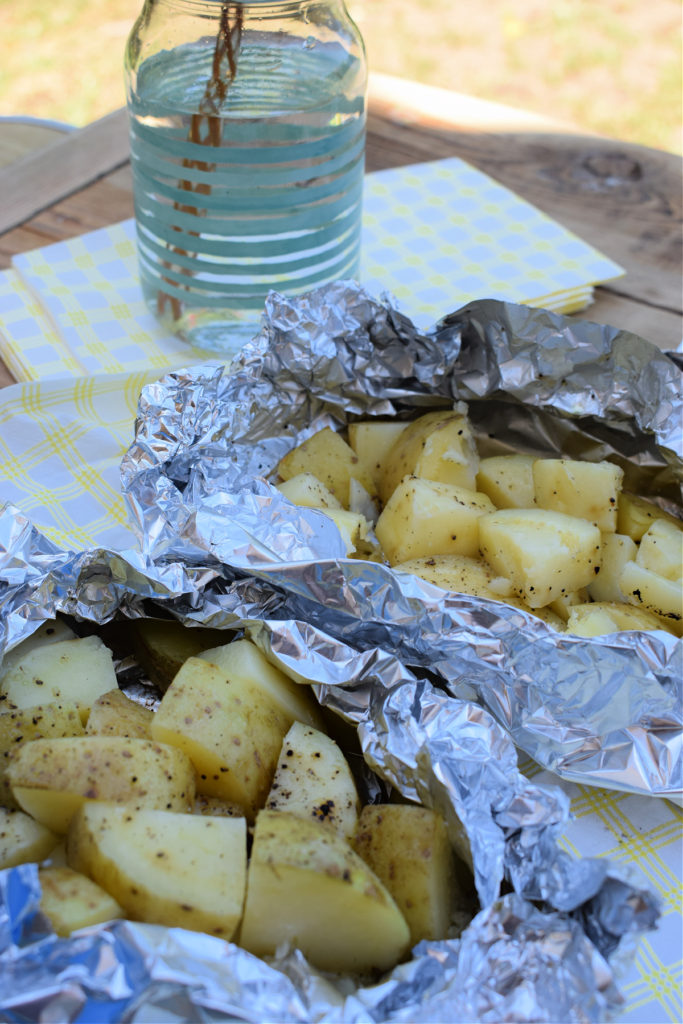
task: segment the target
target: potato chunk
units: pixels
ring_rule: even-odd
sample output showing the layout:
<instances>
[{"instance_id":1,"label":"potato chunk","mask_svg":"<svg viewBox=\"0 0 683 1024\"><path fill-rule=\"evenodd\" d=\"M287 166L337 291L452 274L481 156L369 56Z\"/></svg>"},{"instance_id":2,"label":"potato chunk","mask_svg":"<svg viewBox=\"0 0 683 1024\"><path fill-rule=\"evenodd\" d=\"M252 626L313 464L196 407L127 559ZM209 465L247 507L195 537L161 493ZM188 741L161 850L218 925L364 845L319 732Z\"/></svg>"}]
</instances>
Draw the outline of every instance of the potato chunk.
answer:
<instances>
[{"instance_id":1,"label":"potato chunk","mask_svg":"<svg viewBox=\"0 0 683 1024\"><path fill-rule=\"evenodd\" d=\"M654 521L663 519L676 526L680 526L680 522L653 502L637 495L622 491L619 497L617 520L617 531L630 537L638 543Z\"/></svg>"},{"instance_id":2,"label":"potato chunk","mask_svg":"<svg viewBox=\"0 0 683 1024\"><path fill-rule=\"evenodd\" d=\"M76 639L76 633L61 619L45 621L28 637L4 655L0 669L0 687L5 675L30 652L39 647L66 640Z\"/></svg>"},{"instance_id":3,"label":"potato chunk","mask_svg":"<svg viewBox=\"0 0 683 1024\"><path fill-rule=\"evenodd\" d=\"M349 443L358 457L359 465L371 476L377 492L384 467L386 456L400 435L409 424L398 420L367 420L349 424L348 429Z\"/></svg>"},{"instance_id":4,"label":"potato chunk","mask_svg":"<svg viewBox=\"0 0 683 1024\"><path fill-rule=\"evenodd\" d=\"M134 654L152 682L163 692L167 689L171 682L186 660L190 657L199 655L203 651L228 642L232 634L225 631L203 627L188 628L178 622L152 619L138 619L130 624Z\"/></svg>"},{"instance_id":5,"label":"potato chunk","mask_svg":"<svg viewBox=\"0 0 683 1024\"><path fill-rule=\"evenodd\" d=\"M328 427L318 432L294 448L283 457L278 465L278 473L282 480L286 481L301 473L311 473L336 497L343 507L349 507L349 484L351 478L355 478L371 496L375 493L375 488L371 475L361 464L356 454L340 435Z\"/></svg>"},{"instance_id":6,"label":"potato chunk","mask_svg":"<svg viewBox=\"0 0 683 1024\"><path fill-rule=\"evenodd\" d=\"M0 805L12 808L19 808L12 793L7 773L11 757L21 744L33 739L83 735L83 728L79 711L75 704L58 704L54 703L0 713Z\"/></svg>"},{"instance_id":7,"label":"potato chunk","mask_svg":"<svg viewBox=\"0 0 683 1024\"><path fill-rule=\"evenodd\" d=\"M676 525L662 519L654 521L642 537L634 560L640 565L658 575L674 581L683 579L683 531Z\"/></svg>"},{"instance_id":8,"label":"potato chunk","mask_svg":"<svg viewBox=\"0 0 683 1024\"><path fill-rule=\"evenodd\" d=\"M627 562L622 571L619 582L628 602L638 607L644 608L663 619L677 636L683 634L683 587L680 580L671 580L652 572L636 562Z\"/></svg>"},{"instance_id":9,"label":"potato chunk","mask_svg":"<svg viewBox=\"0 0 683 1024\"><path fill-rule=\"evenodd\" d=\"M22 811L0 807L0 871L20 864L41 861L49 855L59 841L58 835Z\"/></svg>"},{"instance_id":10,"label":"potato chunk","mask_svg":"<svg viewBox=\"0 0 683 1024\"><path fill-rule=\"evenodd\" d=\"M40 906L48 918L56 934L62 937L67 937L76 930L124 917L124 912L117 902L102 888L85 875L66 866L41 868L39 872L39 879L42 891Z\"/></svg>"},{"instance_id":11,"label":"potato chunk","mask_svg":"<svg viewBox=\"0 0 683 1024\"><path fill-rule=\"evenodd\" d=\"M277 767L265 806L270 810L286 811L317 822L347 838L353 833L357 821L359 801L353 776L344 755L334 740L318 730L295 721L284 739Z\"/></svg>"},{"instance_id":12,"label":"potato chunk","mask_svg":"<svg viewBox=\"0 0 683 1024\"><path fill-rule=\"evenodd\" d=\"M545 607L561 594L578 590L589 583L599 570L601 535L598 527L587 521L558 512L538 509L517 510L507 509L482 516L479 521L480 546L483 556L496 571L510 579L517 592L532 609Z\"/></svg>"},{"instance_id":13,"label":"potato chunk","mask_svg":"<svg viewBox=\"0 0 683 1024\"><path fill-rule=\"evenodd\" d=\"M394 491L376 523L376 535L390 564L394 565L415 558L438 554L460 554L472 557L478 555L478 520L483 515L494 510L491 500L482 494L449 484L407 476Z\"/></svg>"},{"instance_id":14,"label":"potato chunk","mask_svg":"<svg viewBox=\"0 0 683 1024\"><path fill-rule=\"evenodd\" d=\"M195 792L194 771L191 763L184 753L171 746L140 739L115 736L78 736L53 739L36 739L21 745L12 758L8 770L8 777L14 797L22 808L39 822L58 833L65 832L74 813L86 801L114 801L133 806L148 806L180 812L191 808Z\"/></svg>"},{"instance_id":15,"label":"potato chunk","mask_svg":"<svg viewBox=\"0 0 683 1024\"><path fill-rule=\"evenodd\" d=\"M538 508L551 510L587 520L596 524L603 533L615 532L617 521L617 505L624 474L622 468L607 461L593 463L568 459L538 459L532 467L535 503Z\"/></svg>"},{"instance_id":16,"label":"potato chunk","mask_svg":"<svg viewBox=\"0 0 683 1024\"><path fill-rule=\"evenodd\" d=\"M258 956L272 955L281 944L288 942L301 951L311 964L325 971L340 972L384 970L393 966L408 949L410 934L404 918L390 894L371 870L341 837L311 821L280 811L261 811L257 819L248 874L247 891L240 943L244 948Z\"/></svg>"},{"instance_id":17,"label":"potato chunk","mask_svg":"<svg viewBox=\"0 0 683 1024\"><path fill-rule=\"evenodd\" d=\"M433 810L415 805L387 804L366 806L361 812L352 846L388 889L409 925L412 946L423 939L441 940L447 937L455 902L455 875L452 851L443 818Z\"/></svg>"},{"instance_id":18,"label":"potato chunk","mask_svg":"<svg viewBox=\"0 0 683 1024\"><path fill-rule=\"evenodd\" d=\"M294 504L305 507L310 507L324 509L342 509L341 503L312 473L302 472L277 485L277 489L289 500Z\"/></svg>"},{"instance_id":19,"label":"potato chunk","mask_svg":"<svg viewBox=\"0 0 683 1024\"><path fill-rule=\"evenodd\" d=\"M484 457L480 462L476 480L476 490L487 494L497 508L532 508L535 503L532 467L537 460L535 456L519 454Z\"/></svg>"},{"instance_id":20,"label":"potato chunk","mask_svg":"<svg viewBox=\"0 0 683 1024\"><path fill-rule=\"evenodd\" d=\"M662 629L669 632L673 631L660 619L646 609L626 604L604 602L595 602L575 605L571 608L567 625L567 632L586 637L598 636L628 630L642 630L649 631Z\"/></svg>"},{"instance_id":21,"label":"potato chunk","mask_svg":"<svg viewBox=\"0 0 683 1024\"><path fill-rule=\"evenodd\" d=\"M628 535L617 533L607 533L602 535L601 542L601 565L599 574L591 581L587 588L589 596L595 602L625 603L626 599L619 584L621 573L626 562L634 560L637 552L637 545Z\"/></svg>"},{"instance_id":22,"label":"potato chunk","mask_svg":"<svg viewBox=\"0 0 683 1024\"><path fill-rule=\"evenodd\" d=\"M67 838L67 859L71 867L89 876L118 902L128 917L146 922L201 931L230 940L238 927L242 912L246 873L246 823L244 818L210 817L146 809L135 810L115 804L91 803L82 807L72 822Z\"/></svg>"},{"instance_id":23,"label":"potato chunk","mask_svg":"<svg viewBox=\"0 0 683 1024\"><path fill-rule=\"evenodd\" d=\"M227 644L205 650L199 657L215 664L225 672L229 678L242 680L246 684L262 689L269 701L273 702L283 714L291 719L307 723L316 728L322 728L322 720L319 708L308 685L298 684L275 665L271 664L263 653L253 642L247 639L240 639Z\"/></svg>"},{"instance_id":24,"label":"potato chunk","mask_svg":"<svg viewBox=\"0 0 683 1024\"><path fill-rule=\"evenodd\" d=\"M455 554L436 554L408 560L394 565L394 570L416 575L448 591L504 601L512 594L512 585L509 580L497 575L483 560Z\"/></svg>"},{"instance_id":25,"label":"potato chunk","mask_svg":"<svg viewBox=\"0 0 683 1024\"><path fill-rule=\"evenodd\" d=\"M52 702L75 702L85 725L91 706L99 695L118 687L111 652L97 635L42 645L31 650L6 673L0 685L0 692L5 708L26 708L38 704Z\"/></svg>"},{"instance_id":26,"label":"potato chunk","mask_svg":"<svg viewBox=\"0 0 683 1024\"><path fill-rule=\"evenodd\" d=\"M120 690L116 689L100 696L94 703L91 709L86 728L87 735L113 735L151 739L150 727L153 716L153 710L131 700Z\"/></svg>"},{"instance_id":27,"label":"potato chunk","mask_svg":"<svg viewBox=\"0 0 683 1024\"><path fill-rule=\"evenodd\" d=\"M404 477L408 475L454 485L473 491L476 485L476 476L479 460L472 429L466 414L458 410L427 413L408 425L400 434L384 458L384 467L380 480L379 495L385 505Z\"/></svg>"},{"instance_id":28,"label":"potato chunk","mask_svg":"<svg viewBox=\"0 0 683 1024\"><path fill-rule=\"evenodd\" d=\"M151 729L154 739L178 748L190 759L197 773L196 787L198 792L240 804L250 821L265 800L277 762L283 738L293 721L293 716L283 711L256 682L227 673L222 667L202 658L189 658L165 694L152 721Z\"/></svg>"}]
</instances>

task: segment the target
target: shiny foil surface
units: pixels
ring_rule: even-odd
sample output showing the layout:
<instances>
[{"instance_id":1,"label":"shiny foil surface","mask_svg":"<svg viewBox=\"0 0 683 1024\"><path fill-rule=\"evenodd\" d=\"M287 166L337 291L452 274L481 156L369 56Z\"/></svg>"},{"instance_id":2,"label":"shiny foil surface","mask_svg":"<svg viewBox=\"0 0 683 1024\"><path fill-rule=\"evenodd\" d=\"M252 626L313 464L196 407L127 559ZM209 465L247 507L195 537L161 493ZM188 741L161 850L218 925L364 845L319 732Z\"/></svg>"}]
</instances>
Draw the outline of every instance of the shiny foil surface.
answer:
<instances>
[{"instance_id":1,"label":"shiny foil surface","mask_svg":"<svg viewBox=\"0 0 683 1024\"><path fill-rule=\"evenodd\" d=\"M480 912L451 940L422 944L380 984L321 976L290 950L268 965L230 944L196 933L120 921L57 940L39 913L37 871L30 865L0 873L0 1007L6 1020L191 1021L601 1021L620 1005L615 974L642 932L656 924L657 903L603 858L575 861L556 842L570 814L563 792L529 782L518 770L516 746L563 778L644 794L675 797L681 792L681 641L664 632L617 634L592 640L562 634L511 606L446 592L377 563L348 560L336 526L319 511L294 507L272 486L273 471L284 452L323 425L343 427L349 417L410 416L465 400L478 434L501 447L595 459L608 455L625 469L627 485L681 515L681 372L672 358L627 332L491 300L471 303L423 334L386 302L377 302L349 281L292 300L270 295L261 332L228 369L211 363L169 375L142 392L134 442L122 462L122 482L140 548L122 552L57 550L11 506L0 513L1 649L8 650L58 611L92 622L169 613L185 623L242 629L275 661L357 729L369 775L444 813L455 850L472 866Z\"/></svg>"}]
</instances>

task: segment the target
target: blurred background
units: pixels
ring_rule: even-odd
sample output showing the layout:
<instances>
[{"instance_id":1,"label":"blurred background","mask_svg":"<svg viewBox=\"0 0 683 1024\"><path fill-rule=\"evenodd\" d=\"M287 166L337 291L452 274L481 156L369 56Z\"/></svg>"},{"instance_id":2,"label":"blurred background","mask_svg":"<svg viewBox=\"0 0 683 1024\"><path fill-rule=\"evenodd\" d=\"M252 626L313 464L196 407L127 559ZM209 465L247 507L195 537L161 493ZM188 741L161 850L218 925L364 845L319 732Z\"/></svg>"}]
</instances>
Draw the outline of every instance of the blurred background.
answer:
<instances>
[{"instance_id":1,"label":"blurred background","mask_svg":"<svg viewBox=\"0 0 683 1024\"><path fill-rule=\"evenodd\" d=\"M347 5L365 37L371 70L392 74L536 112L592 132L682 153L681 0L349 0ZM142 0L0 0L0 27L4 53L0 68L0 115L28 115L82 125L123 105L122 54L127 33L142 7Z\"/></svg>"}]
</instances>

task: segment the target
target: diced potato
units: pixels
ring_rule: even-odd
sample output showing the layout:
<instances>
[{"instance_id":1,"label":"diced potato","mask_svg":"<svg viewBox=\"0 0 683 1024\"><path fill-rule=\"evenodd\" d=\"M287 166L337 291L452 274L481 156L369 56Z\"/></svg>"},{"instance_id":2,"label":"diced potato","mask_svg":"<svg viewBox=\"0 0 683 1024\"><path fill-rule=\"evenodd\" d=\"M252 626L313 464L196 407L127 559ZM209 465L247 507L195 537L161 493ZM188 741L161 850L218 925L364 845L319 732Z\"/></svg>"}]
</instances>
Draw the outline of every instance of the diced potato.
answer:
<instances>
[{"instance_id":1,"label":"diced potato","mask_svg":"<svg viewBox=\"0 0 683 1024\"><path fill-rule=\"evenodd\" d=\"M11 757L21 744L32 739L83 735L83 727L79 711L75 704L54 704L42 705L0 713L0 805L12 808L19 808L12 793L7 773Z\"/></svg>"},{"instance_id":2,"label":"diced potato","mask_svg":"<svg viewBox=\"0 0 683 1024\"><path fill-rule=\"evenodd\" d=\"M377 492L383 469L386 455L408 424L398 420L367 420L349 424L348 429L349 443L358 457L360 466L371 476Z\"/></svg>"},{"instance_id":3,"label":"diced potato","mask_svg":"<svg viewBox=\"0 0 683 1024\"><path fill-rule=\"evenodd\" d=\"M275 770L283 738L293 721L293 716L283 711L257 682L229 673L222 667L202 658L190 658L185 663L162 699L151 725L152 736L158 741L177 747L191 760L197 774L196 787L198 792L240 804L251 821L258 808L263 805Z\"/></svg>"},{"instance_id":4,"label":"diced potato","mask_svg":"<svg viewBox=\"0 0 683 1024\"><path fill-rule=\"evenodd\" d=\"M452 850L443 818L433 810L420 806L404 804L380 804L363 807L352 845L389 891L403 914L410 928L412 946L424 939L440 940L447 937L455 902L456 880Z\"/></svg>"},{"instance_id":5,"label":"diced potato","mask_svg":"<svg viewBox=\"0 0 683 1024\"><path fill-rule=\"evenodd\" d=\"M94 701L102 694L118 687L111 652L97 635L41 645L30 651L6 673L0 685L0 694L5 709L26 708L39 704L72 702L76 704L84 724Z\"/></svg>"},{"instance_id":6,"label":"diced potato","mask_svg":"<svg viewBox=\"0 0 683 1024\"><path fill-rule=\"evenodd\" d=\"M312 473L302 472L277 485L277 489L289 500L296 505L324 509L342 509L341 503Z\"/></svg>"},{"instance_id":7,"label":"diced potato","mask_svg":"<svg viewBox=\"0 0 683 1024\"><path fill-rule=\"evenodd\" d=\"M269 810L286 811L317 822L348 839L353 832L357 823L359 802L353 775L341 750L331 738L310 726L295 721L284 739L277 767L265 806Z\"/></svg>"},{"instance_id":8,"label":"diced potato","mask_svg":"<svg viewBox=\"0 0 683 1024\"><path fill-rule=\"evenodd\" d=\"M257 956L271 956L282 943L289 943L300 950L313 966L325 971L340 972L361 972L392 967L408 949L410 934L404 918L390 894L370 869L342 838L312 821L279 811L261 811L257 819L247 881L247 894L239 944Z\"/></svg>"},{"instance_id":9,"label":"diced potato","mask_svg":"<svg viewBox=\"0 0 683 1024\"><path fill-rule=\"evenodd\" d=\"M597 526L585 520L557 512L540 509L506 509L482 516L479 521L480 546L483 556L496 571L510 579L517 592L532 609L543 608L561 594L578 590L587 585L599 570L601 534Z\"/></svg>"},{"instance_id":10,"label":"diced potato","mask_svg":"<svg viewBox=\"0 0 683 1024\"><path fill-rule=\"evenodd\" d=\"M20 864L42 861L58 843L59 838L56 834L21 810L0 807L0 871Z\"/></svg>"},{"instance_id":11,"label":"diced potato","mask_svg":"<svg viewBox=\"0 0 683 1024\"><path fill-rule=\"evenodd\" d=\"M512 594L512 585L509 580L497 575L485 561L463 555L451 554L436 554L408 560L394 565L394 570L416 575L448 591L504 601Z\"/></svg>"},{"instance_id":12,"label":"diced potato","mask_svg":"<svg viewBox=\"0 0 683 1024\"><path fill-rule=\"evenodd\" d=\"M626 630L643 630L648 631L661 629L671 631L658 617L645 609L626 604L603 602L594 602L576 605L571 608L567 625L567 632L586 637L604 635Z\"/></svg>"},{"instance_id":13,"label":"diced potato","mask_svg":"<svg viewBox=\"0 0 683 1024\"><path fill-rule=\"evenodd\" d=\"M87 735L113 735L151 739L150 727L153 716L152 710L130 699L121 690L117 689L100 696L92 706L86 728Z\"/></svg>"},{"instance_id":14,"label":"diced potato","mask_svg":"<svg viewBox=\"0 0 683 1024\"><path fill-rule=\"evenodd\" d=\"M76 634L62 619L44 621L29 637L4 654L0 670L0 686L5 675L29 653L39 647L66 640L76 639Z\"/></svg>"},{"instance_id":15,"label":"diced potato","mask_svg":"<svg viewBox=\"0 0 683 1024\"><path fill-rule=\"evenodd\" d=\"M160 810L130 808L102 802L85 804L73 819L67 838L67 858L71 867L89 876L118 902L128 917L146 922L201 931L230 940L236 932L242 913L246 873L246 823L244 818L212 817L190 814L175 814Z\"/></svg>"},{"instance_id":16,"label":"diced potato","mask_svg":"<svg viewBox=\"0 0 683 1024\"><path fill-rule=\"evenodd\" d=\"M324 509L325 513L334 521L341 534L345 544L347 556L350 556L357 552L368 536L370 524L362 515L346 510Z\"/></svg>"},{"instance_id":17,"label":"diced potato","mask_svg":"<svg viewBox=\"0 0 683 1024\"><path fill-rule=\"evenodd\" d=\"M642 537L634 560L640 565L654 573L674 581L683 579L683 532L679 527L665 520L661 519L653 522Z\"/></svg>"},{"instance_id":18,"label":"diced potato","mask_svg":"<svg viewBox=\"0 0 683 1024\"><path fill-rule=\"evenodd\" d=\"M375 490L371 475L361 464L357 455L338 433L328 427L318 432L294 448L283 457L278 465L278 473L282 480L286 481L301 473L308 472L315 476L336 497L343 507L349 507L349 482L352 477L358 480L371 496Z\"/></svg>"},{"instance_id":19,"label":"diced potato","mask_svg":"<svg viewBox=\"0 0 683 1024\"><path fill-rule=\"evenodd\" d=\"M134 654L150 679L162 692L166 690L177 673L187 659L217 645L229 642L232 634L226 631L202 627L189 628L176 621L171 621L148 619L138 619L130 623Z\"/></svg>"},{"instance_id":20,"label":"diced potato","mask_svg":"<svg viewBox=\"0 0 683 1024\"><path fill-rule=\"evenodd\" d=\"M482 494L449 484L408 476L394 491L378 519L375 532L389 563L393 565L415 558L437 554L460 554L475 558L478 554L478 522L480 517L494 509L490 499Z\"/></svg>"},{"instance_id":21,"label":"diced potato","mask_svg":"<svg viewBox=\"0 0 683 1024\"><path fill-rule=\"evenodd\" d=\"M619 580L624 566L627 562L635 559L637 548L635 542L627 535L616 533L607 533L602 535L601 542L601 562L600 571L587 587L589 597L595 602L624 603L626 599L619 585Z\"/></svg>"},{"instance_id":22,"label":"diced potato","mask_svg":"<svg viewBox=\"0 0 683 1024\"><path fill-rule=\"evenodd\" d=\"M617 516L617 532L629 536L635 541L639 541L655 520L663 519L677 526L681 525L678 520L653 502L636 495L622 491L619 497Z\"/></svg>"},{"instance_id":23,"label":"diced potato","mask_svg":"<svg viewBox=\"0 0 683 1024\"><path fill-rule=\"evenodd\" d=\"M534 508L534 485L532 467L537 460L535 456L519 454L492 456L481 459L476 480L476 490L487 494L497 508Z\"/></svg>"},{"instance_id":24,"label":"diced potato","mask_svg":"<svg viewBox=\"0 0 683 1024\"><path fill-rule=\"evenodd\" d=\"M58 936L67 937L77 930L124 917L124 912L117 902L98 885L85 875L65 866L40 868L39 879L41 887L41 909L49 919L53 929Z\"/></svg>"},{"instance_id":25,"label":"diced potato","mask_svg":"<svg viewBox=\"0 0 683 1024\"><path fill-rule=\"evenodd\" d=\"M263 689L269 700L274 702L282 713L294 720L307 723L316 728L322 728L322 720L320 710L308 685L299 684L270 662L258 647L248 639L241 639L231 643L205 650L200 657L213 663L225 671L229 678L236 678Z\"/></svg>"},{"instance_id":26,"label":"diced potato","mask_svg":"<svg viewBox=\"0 0 683 1024\"><path fill-rule=\"evenodd\" d=\"M617 521L617 505L624 474L621 467L606 461L596 463L567 459L538 459L532 467L535 503L538 508L550 510L581 518L596 524L603 533L615 532Z\"/></svg>"},{"instance_id":27,"label":"diced potato","mask_svg":"<svg viewBox=\"0 0 683 1024\"><path fill-rule=\"evenodd\" d=\"M385 505L406 475L410 475L464 488L470 491L475 491L479 458L472 429L466 414L458 410L427 413L408 425L399 435L392 447L384 456L384 467L380 480L379 495Z\"/></svg>"},{"instance_id":28,"label":"diced potato","mask_svg":"<svg viewBox=\"0 0 683 1024\"><path fill-rule=\"evenodd\" d=\"M588 592L586 586L577 591L568 592L555 598L549 605L550 610L554 612L565 622L568 620L571 608L576 605L581 604L585 604L588 600Z\"/></svg>"},{"instance_id":29,"label":"diced potato","mask_svg":"<svg viewBox=\"0 0 683 1024\"><path fill-rule=\"evenodd\" d=\"M114 801L133 807L150 807L182 812L192 807L195 792L194 769L185 754L173 747L140 739L115 736L79 736L54 739L35 739L22 744L12 757L8 770L8 777L14 797L22 808L39 822L57 833L65 832L73 815L85 801Z\"/></svg>"},{"instance_id":30,"label":"diced potato","mask_svg":"<svg viewBox=\"0 0 683 1024\"><path fill-rule=\"evenodd\" d=\"M683 586L680 580L670 580L651 571L636 562L627 562L622 571L619 582L629 604L644 608L661 618L677 636L683 632Z\"/></svg>"}]
</instances>

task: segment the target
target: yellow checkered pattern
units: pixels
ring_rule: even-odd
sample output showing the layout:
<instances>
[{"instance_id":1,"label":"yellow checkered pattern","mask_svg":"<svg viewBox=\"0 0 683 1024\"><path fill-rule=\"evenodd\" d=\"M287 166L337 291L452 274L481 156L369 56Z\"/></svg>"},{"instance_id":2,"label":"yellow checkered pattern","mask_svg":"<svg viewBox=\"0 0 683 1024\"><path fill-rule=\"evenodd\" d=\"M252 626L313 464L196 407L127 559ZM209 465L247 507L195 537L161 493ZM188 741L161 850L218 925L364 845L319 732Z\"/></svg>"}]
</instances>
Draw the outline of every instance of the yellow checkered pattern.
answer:
<instances>
[{"instance_id":1,"label":"yellow checkered pattern","mask_svg":"<svg viewBox=\"0 0 683 1024\"><path fill-rule=\"evenodd\" d=\"M64 549L79 550L99 546L122 550L135 544L120 489L119 468L121 458L132 441L138 397L143 386L159 377L156 369L129 374L101 375L18 384L0 391L0 498L19 507L43 534Z\"/></svg>"},{"instance_id":2,"label":"yellow checkered pattern","mask_svg":"<svg viewBox=\"0 0 683 1024\"><path fill-rule=\"evenodd\" d=\"M645 935L638 945L633 963L625 977L617 980L627 1004L617 1017L618 1024L679 1024L683 1019L683 828L683 809L668 800L641 796L579 785L561 780L526 759L521 766L524 773L538 783L561 786L571 799L572 820L562 839L563 847L574 856L607 857L617 865L626 865L641 886L657 893L661 901L661 916L656 930Z\"/></svg>"}]
</instances>

